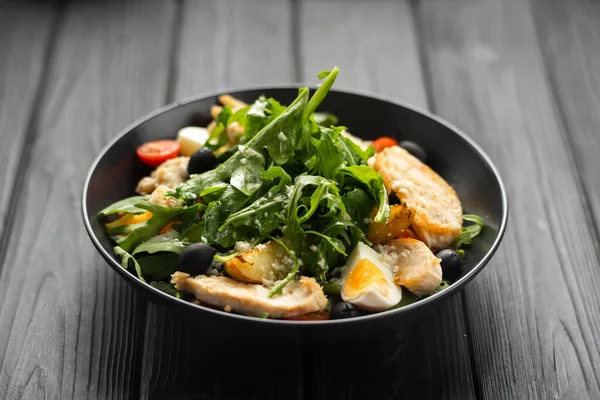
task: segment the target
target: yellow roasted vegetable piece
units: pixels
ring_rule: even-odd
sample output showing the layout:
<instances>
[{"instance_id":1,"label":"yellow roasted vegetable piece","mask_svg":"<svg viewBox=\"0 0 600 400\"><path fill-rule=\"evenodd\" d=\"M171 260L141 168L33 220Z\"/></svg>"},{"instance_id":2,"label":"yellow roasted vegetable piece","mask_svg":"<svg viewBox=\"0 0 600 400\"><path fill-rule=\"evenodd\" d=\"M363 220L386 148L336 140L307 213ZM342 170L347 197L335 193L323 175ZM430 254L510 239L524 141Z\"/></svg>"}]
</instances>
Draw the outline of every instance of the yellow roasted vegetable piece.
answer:
<instances>
[{"instance_id":1,"label":"yellow roasted vegetable piece","mask_svg":"<svg viewBox=\"0 0 600 400\"><path fill-rule=\"evenodd\" d=\"M231 277L241 282L262 284L264 279L273 281L281 279L286 275L290 266L287 262L287 253L285 249L277 243L272 241L257 246L250 250L242 253L236 257L224 263L225 270Z\"/></svg>"},{"instance_id":2,"label":"yellow roasted vegetable piece","mask_svg":"<svg viewBox=\"0 0 600 400\"><path fill-rule=\"evenodd\" d=\"M106 225L108 229L111 229L119 226L137 224L148 220L152 218L152 214L149 210L145 212L140 214L127 214L121 217L113 222Z\"/></svg>"},{"instance_id":3,"label":"yellow roasted vegetable piece","mask_svg":"<svg viewBox=\"0 0 600 400\"><path fill-rule=\"evenodd\" d=\"M391 205L388 221L385 223L374 222L370 223L367 236L368 240L374 244L384 244L402 234L404 230L408 228L411 224L413 216L413 211L403 204ZM376 208L372 215L374 216L377 212Z\"/></svg>"}]
</instances>

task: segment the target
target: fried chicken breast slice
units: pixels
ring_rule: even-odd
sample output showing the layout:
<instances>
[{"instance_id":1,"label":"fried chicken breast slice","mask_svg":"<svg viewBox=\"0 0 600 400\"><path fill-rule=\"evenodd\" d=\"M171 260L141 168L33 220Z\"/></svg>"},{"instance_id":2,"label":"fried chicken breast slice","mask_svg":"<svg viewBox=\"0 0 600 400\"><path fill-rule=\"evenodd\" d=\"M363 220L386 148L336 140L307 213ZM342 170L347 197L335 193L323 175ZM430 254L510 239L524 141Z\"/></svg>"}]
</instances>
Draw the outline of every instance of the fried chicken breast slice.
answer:
<instances>
[{"instance_id":1,"label":"fried chicken breast slice","mask_svg":"<svg viewBox=\"0 0 600 400\"><path fill-rule=\"evenodd\" d=\"M394 192L403 203L414 211L412 227L419 238L431 248L440 249L449 247L461 232L462 224L462 209L460 201L456 193L448 183L430 168L401 147L396 146L385 149L374 156L370 164L376 170L382 174L388 193Z\"/></svg>"},{"instance_id":2,"label":"fried chicken breast slice","mask_svg":"<svg viewBox=\"0 0 600 400\"><path fill-rule=\"evenodd\" d=\"M315 279L303 276L297 281L291 281L284 288L282 294L269 298L269 289L259 284L242 283L224 276L206 276L202 275L194 277L182 272L175 272L172 276L172 282L178 291L190 292L200 301L214 306L252 316L260 316L267 312L271 318L280 318L289 317L326 310L327 300L322 289Z\"/></svg>"},{"instance_id":3,"label":"fried chicken breast slice","mask_svg":"<svg viewBox=\"0 0 600 400\"><path fill-rule=\"evenodd\" d=\"M391 266L394 276L394 282L399 285L406 287L409 291L418 296L428 295L434 292L442 282L442 275L441 262L424 243L418 240L410 238L394 239L383 246L376 246L376 250L381 254L384 261Z\"/></svg>"}]
</instances>

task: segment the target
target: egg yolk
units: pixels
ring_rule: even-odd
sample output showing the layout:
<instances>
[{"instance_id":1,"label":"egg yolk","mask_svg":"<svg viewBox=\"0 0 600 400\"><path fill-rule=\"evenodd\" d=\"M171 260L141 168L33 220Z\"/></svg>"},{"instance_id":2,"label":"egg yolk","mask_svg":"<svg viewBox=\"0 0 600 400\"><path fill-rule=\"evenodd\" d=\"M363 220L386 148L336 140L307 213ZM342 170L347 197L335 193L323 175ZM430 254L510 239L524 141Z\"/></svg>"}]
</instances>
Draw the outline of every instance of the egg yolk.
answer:
<instances>
[{"instance_id":1,"label":"egg yolk","mask_svg":"<svg viewBox=\"0 0 600 400\"><path fill-rule=\"evenodd\" d=\"M380 292L386 297L389 293L388 281L382 271L373 263L367 259L363 259L358 262L349 274L347 278L343 289L345 298L355 298L365 293L365 289L372 287L377 287Z\"/></svg>"}]
</instances>

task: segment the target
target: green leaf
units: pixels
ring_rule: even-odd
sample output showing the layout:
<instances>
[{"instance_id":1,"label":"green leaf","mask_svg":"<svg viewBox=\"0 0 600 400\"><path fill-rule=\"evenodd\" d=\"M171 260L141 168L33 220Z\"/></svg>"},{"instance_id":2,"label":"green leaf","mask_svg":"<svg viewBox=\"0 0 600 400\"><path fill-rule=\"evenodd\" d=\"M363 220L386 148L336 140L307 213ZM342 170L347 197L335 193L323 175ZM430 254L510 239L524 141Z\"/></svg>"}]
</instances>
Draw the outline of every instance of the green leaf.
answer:
<instances>
[{"instance_id":1,"label":"green leaf","mask_svg":"<svg viewBox=\"0 0 600 400\"><path fill-rule=\"evenodd\" d=\"M337 125L339 121L337 116L331 113L327 112L314 112L313 114L313 118L316 124L327 127L334 125Z\"/></svg>"},{"instance_id":2,"label":"green leaf","mask_svg":"<svg viewBox=\"0 0 600 400\"><path fill-rule=\"evenodd\" d=\"M463 245L471 244L473 239L479 235L484 225L484 222L482 218L476 215L472 214L463 214L463 220L474 223L471 225L463 226L461 234L455 239L453 246L458 249Z\"/></svg>"},{"instance_id":3,"label":"green leaf","mask_svg":"<svg viewBox=\"0 0 600 400\"><path fill-rule=\"evenodd\" d=\"M215 150L223 146L228 143L228 138L226 130L228 125L229 120L232 115L232 111L230 107L226 106L221 111L215 120L216 126L209 137L205 144L205 147Z\"/></svg>"},{"instance_id":4,"label":"green leaf","mask_svg":"<svg viewBox=\"0 0 600 400\"><path fill-rule=\"evenodd\" d=\"M442 280L441 284L437 287L433 293L434 294L442 291L450 287L450 281L446 280Z\"/></svg>"},{"instance_id":5,"label":"green leaf","mask_svg":"<svg viewBox=\"0 0 600 400\"><path fill-rule=\"evenodd\" d=\"M330 70L321 70L318 75L318 79L321 80L328 76L331 72Z\"/></svg>"},{"instance_id":6,"label":"green leaf","mask_svg":"<svg viewBox=\"0 0 600 400\"><path fill-rule=\"evenodd\" d=\"M121 264L124 269L129 270L130 264L134 264L133 265L138 277L141 281L146 282L143 276L141 266L134 257L122 248L116 245L113 249L115 254L121 257Z\"/></svg>"},{"instance_id":7,"label":"green leaf","mask_svg":"<svg viewBox=\"0 0 600 400\"><path fill-rule=\"evenodd\" d=\"M160 252L168 252L173 253L180 254L182 250L190 244L190 243L186 241L182 241L178 238L169 239L169 240L158 241L153 238L137 246L131 255L136 255L142 253L147 253L152 254Z\"/></svg>"},{"instance_id":8,"label":"green leaf","mask_svg":"<svg viewBox=\"0 0 600 400\"><path fill-rule=\"evenodd\" d=\"M339 139L340 133L330 129L323 129L321 132L321 139L318 146L319 156L319 174L327 178L332 179L337 173L340 168L342 168L342 163L344 159L339 145L340 143Z\"/></svg>"},{"instance_id":9,"label":"green leaf","mask_svg":"<svg viewBox=\"0 0 600 400\"><path fill-rule=\"evenodd\" d=\"M156 287L155 288L175 297L177 297L178 293L173 284L168 283L160 281L153 281L149 284L154 287Z\"/></svg>"},{"instance_id":10,"label":"green leaf","mask_svg":"<svg viewBox=\"0 0 600 400\"><path fill-rule=\"evenodd\" d=\"M320 237L329 243L335 251L346 257L348 256L345 251L345 247L341 241L341 240L332 237L315 231L306 231L307 234L311 234L316 235Z\"/></svg>"},{"instance_id":11,"label":"green leaf","mask_svg":"<svg viewBox=\"0 0 600 400\"><path fill-rule=\"evenodd\" d=\"M269 293L268 297L272 297L282 293L284 287L295 277L298 272L299 268L299 262L295 252L290 251L290 249L280 240L268 235L267 237L273 241L277 243L284 248L287 253L293 260L294 264L291 270L284 279L279 282L275 287L273 287Z\"/></svg>"},{"instance_id":12,"label":"green leaf","mask_svg":"<svg viewBox=\"0 0 600 400\"><path fill-rule=\"evenodd\" d=\"M251 139L245 144L246 148L262 154L263 150L266 148L271 158L278 164L284 164L294 156L294 152L296 136L302 125L302 114L308 100L308 89L301 88L298 96L287 109L275 118ZM239 168L241 159L245 157L242 151L238 151L217 168L195 176L169 194L177 198L193 199L205 192L214 188L220 189L227 186L233 172Z\"/></svg>"},{"instance_id":13,"label":"green leaf","mask_svg":"<svg viewBox=\"0 0 600 400\"><path fill-rule=\"evenodd\" d=\"M265 159L260 153L250 148L243 146L239 146L239 152L244 156L239 161L240 164L233 171L231 175L230 184L248 196L252 195L255 191L259 189L263 182L262 175L264 171Z\"/></svg>"},{"instance_id":14,"label":"green leaf","mask_svg":"<svg viewBox=\"0 0 600 400\"><path fill-rule=\"evenodd\" d=\"M361 165L346 167L340 170L340 174L348 176L365 186L366 191L370 194L377 203L379 207L378 213L375 217L375 222L384 222L387 220L389 213L389 208L387 192L383 183L383 179L380 173L379 173L369 166Z\"/></svg>"},{"instance_id":15,"label":"green leaf","mask_svg":"<svg viewBox=\"0 0 600 400\"><path fill-rule=\"evenodd\" d=\"M352 220L362 231L366 231L370 222L365 222L370 216L373 210L374 200L362 189L354 187L345 193L342 197L342 201L344 202L346 209Z\"/></svg>"},{"instance_id":16,"label":"green leaf","mask_svg":"<svg viewBox=\"0 0 600 400\"><path fill-rule=\"evenodd\" d=\"M151 280L164 280L170 278L171 275L179 269L178 254L172 253L161 253L140 258L137 260L140 266L141 271L145 277Z\"/></svg>"},{"instance_id":17,"label":"green leaf","mask_svg":"<svg viewBox=\"0 0 600 400\"><path fill-rule=\"evenodd\" d=\"M325 78L325 80L320 84L318 89L313 95L304 110L303 120L307 120L313 113L324 99L331 88L339 72L340 71L338 67L334 67L331 71L328 71L327 76L323 75L321 79ZM326 71L322 71L320 75Z\"/></svg>"},{"instance_id":18,"label":"green leaf","mask_svg":"<svg viewBox=\"0 0 600 400\"><path fill-rule=\"evenodd\" d=\"M402 293L402 297L400 302L394 306L389 309L391 310L399 308L406 306L415 302L420 298L418 297L407 290L403 288Z\"/></svg>"},{"instance_id":19,"label":"green leaf","mask_svg":"<svg viewBox=\"0 0 600 400\"><path fill-rule=\"evenodd\" d=\"M172 222L184 219L186 213L190 213L197 214L199 205L197 204L191 207L179 208L170 208L161 206L145 201L134 204L135 206L152 212L152 217L148 220L138 224L130 225L131 229L128 235L117 240L117 243L126 251L132 251L135 247L151 238L158 233L167 225Z\"/></svg>"},{"instance_id":20,"label":"green leaf","mask_svg":"<svg viewBox=\"0 0 600 400\"><path fill-rule=\"evenodd\" d=\"M228 216L227 218L219 228L220 233L231 225L234 228L241 226L245 226L255 228L260 235L271 233L285 221L283 214L289 200L288 191L287 187L291 182L291 178L288 173L279 166L275 166L266 171L262 174L263 186L271 188L263 195L257 196L257 199L244 208Z\"/></svg>"},{"instance_id":21,"label":"green leaf","mask_svg":"<svg viewBox=\"0 0 600 400\"><path fill-rule=\"evenodd\" d=\"M463 220L471 222L483 227L484 223L484 220L480 217L474 214L466 214L462 216Z\"/></svg>"},{"instance_id":22,"label":"green leaf","mask_svg":"<svg viewBox=\"0 0 600 400\"><path fill-rule=\"evenodd\" d=\"M125 213L140 214L145 212L146 210L136 207L135 204L146 200L145 196L134 196L116 202L107 207L98 213L98 215L109 215L121 212Z\"/></svg>"}]
</instances>

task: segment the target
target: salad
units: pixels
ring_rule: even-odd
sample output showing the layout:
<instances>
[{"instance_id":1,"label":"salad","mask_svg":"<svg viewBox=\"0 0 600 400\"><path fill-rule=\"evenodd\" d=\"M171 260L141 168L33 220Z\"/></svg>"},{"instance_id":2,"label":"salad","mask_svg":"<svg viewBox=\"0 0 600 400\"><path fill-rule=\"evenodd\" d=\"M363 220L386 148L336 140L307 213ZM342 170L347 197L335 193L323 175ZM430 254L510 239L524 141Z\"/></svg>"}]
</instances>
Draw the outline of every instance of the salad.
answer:
<instances>
[{"instance_id":1,"label":"salad","mask_svg":"<svg viewBox=\"0 0 600 400\"><path fill-rule=\"evenodd\" d=\"M107 233L115 242L114 252L122 259L122 267L136 273L139 279L171 295L204 306L255 317L298 320L321 320L353 317L404 306L447 288L453 276L459 275L465 254L460 248L479 234L484 221L475 215L463 215L459 198L447 182L425 164L426 153L417 143L382 137L370 143L353 136L332 114L315 112L338 76L339 68L319 73L322 82L312 96L307 88L299 88L297 98L287 106L263 95L250 105L225 94L211 110L213 121L206 127L187 126L178 132L176 140L167 139L142 145L137 150L137 157L153 171L138 183L135 196L118 201L99 212Z\"/></svg>"}]
</instances>

